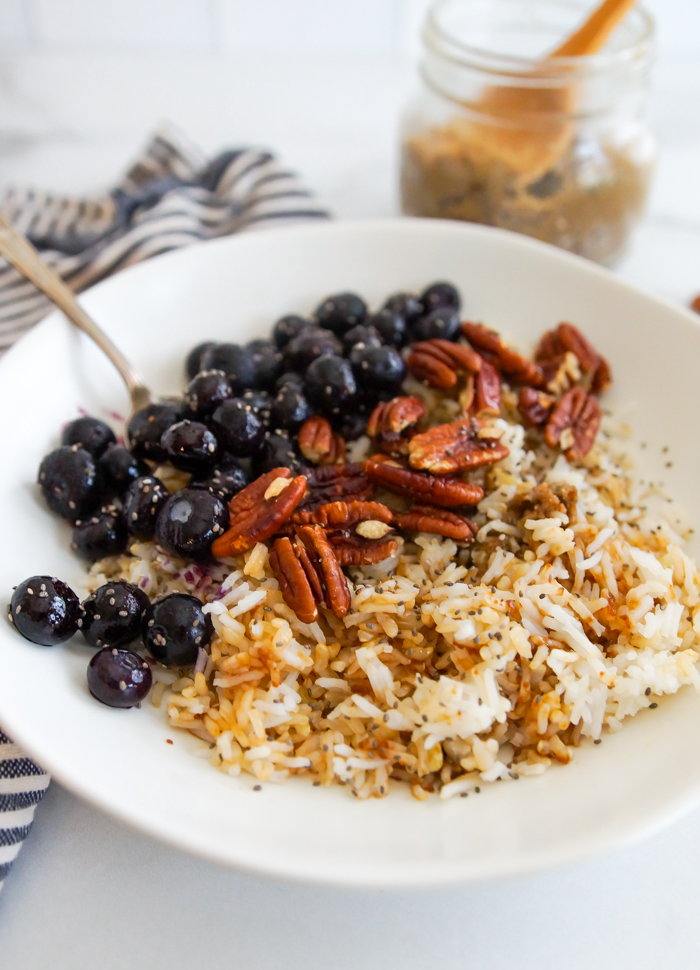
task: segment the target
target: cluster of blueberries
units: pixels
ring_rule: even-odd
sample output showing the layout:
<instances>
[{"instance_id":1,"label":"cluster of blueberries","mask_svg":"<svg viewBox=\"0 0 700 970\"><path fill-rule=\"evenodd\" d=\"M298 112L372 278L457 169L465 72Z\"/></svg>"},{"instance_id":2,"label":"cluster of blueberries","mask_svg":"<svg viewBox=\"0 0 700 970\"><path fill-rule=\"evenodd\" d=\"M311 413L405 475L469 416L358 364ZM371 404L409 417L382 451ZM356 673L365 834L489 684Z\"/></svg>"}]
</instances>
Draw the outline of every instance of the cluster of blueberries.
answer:
<instances>
[{"instance_id":1,"label":"cluster of blueberries","mask_svg":"<svg viewBox=\"0 0 700 970\"><path fill-rule=\"evenodd\" d=\"M440 281L429 286L420 296L402 293L389 297L383 308L371 316L362 298L348 292L327 298L310 319L286 315L274 325L272 340L255 340L247 345L203 343L192 350L185 361L189 382L183 399L150 404L132 417L127 429L130 448L118 444L110 427L92 416L77 419L64 427L61 446L43 458L37 479L50 509L73 523L73 549L89 562L123 552L130 540L156 540L168 552L196 562L209 562L212 542L229 527L228 501L256 476L281 465L299 473L305 466L295 438L303 423L316 413L326 416L347 441L364 434L369 415L378 402L396 396L407 370L400 349L416 341L436 338L458 339L460 298L454 286ZM193 476L188 486L171 496L147 463L168 463Z\"/></svg>"},{"instance_id":2,"label":"cluster of blueberries","mask_svg":"<svg viewBox=\"0 0 700 970\"><path fill-rule=\"evenodd\" d=\"M60 446L44 457L39 468L38 483L49 508L73 525L72 548L89 562L124 552L131 540L156 540L164 550L192 562L211 563L211 545L229 526L228 501L255 477L280 465L299 472L306 468L295 439L306 419L321 413L347 441L355 440L365 432L369 415L378 402L395 397L407 372L401 349L415 342L436 338L455 340L460 336L460 296L452 284L437 281L419 295L400 293L390 296L379 311L371 315L365 302L352 292L324 299L310 319L290 314L274 325L272 339L251 341L248 345L204 343L192 349L184 364L189 382L183 399L153 403L132 416L127 428L129 448L119 443L107 423L85 415L64 427ZM99 588L82 604L68 585L50 576L33 576L15 588L7 613L18 631L29 640L46 646L64 642L80 630L90 646L100 648L89 663L88 682L92 694L109 706L128 707L140 701L151 687L151 669L138 654L124 647L140 636L152 657L170 666L190 666L212 637L211 623L196 596L174 593L152 604L142 589L120 580ZM164 461L193 476L189 485L172 494L151 471Z\"/></svg>"},{"instance_id":3,"label":"cluster of blueberries","mask_svg":"<svg viewBox=\"0 0 700 970\"><path fill-rule=\"evenodd\" d=\"M189 594L173 593L153 603L141 588L125 581L115 581L97 588L81 604L77 595L67 584L54 577L36 575L15 586L7 615L16 628L26 639L44 646L54 646L68 640L80 630L88 645L98 649L89 662L87 674L88 687L95 698L112 707L129 708L146 698L152 684L151 667L139 654L124 647L141 638L151 657L168 666L191 666L196 662L199 650L209 644L213 630L210 617L203 612L201 600Z\"/></svg>"}]
</instances>

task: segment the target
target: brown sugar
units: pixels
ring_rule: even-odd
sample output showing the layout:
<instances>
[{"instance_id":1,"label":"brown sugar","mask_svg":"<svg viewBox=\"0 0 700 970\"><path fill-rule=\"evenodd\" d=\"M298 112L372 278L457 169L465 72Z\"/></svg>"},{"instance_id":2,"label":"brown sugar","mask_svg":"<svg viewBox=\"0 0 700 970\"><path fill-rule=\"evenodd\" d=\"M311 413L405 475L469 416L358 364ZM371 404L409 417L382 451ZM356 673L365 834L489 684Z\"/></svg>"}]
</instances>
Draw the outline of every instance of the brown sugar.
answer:
<instances>
[{"instance_id":1,"label":"brown sugar","mask_svg":"<svg viewBox=\"0 0 700 970\"><path fill-rule=\"evenodd\" d=\"M549 153L546 165L537 167L527 146L533 142L533 132L522 128L520 140L512 129L508 133L509 151L494 151L493 127L459 118L445 125L425 130L403 140L401 182L402 209L406 215L461 220L509 229L552 244L604 264L611 264L622 254L627 237L642 214L651 172L651 162L631 157L624 149L569 129L562 144L562 127L552 131L552 139L559 141L558 152ZM540 145L547 135L541 131L536 133Z\"/></svg>"}]
</instances>

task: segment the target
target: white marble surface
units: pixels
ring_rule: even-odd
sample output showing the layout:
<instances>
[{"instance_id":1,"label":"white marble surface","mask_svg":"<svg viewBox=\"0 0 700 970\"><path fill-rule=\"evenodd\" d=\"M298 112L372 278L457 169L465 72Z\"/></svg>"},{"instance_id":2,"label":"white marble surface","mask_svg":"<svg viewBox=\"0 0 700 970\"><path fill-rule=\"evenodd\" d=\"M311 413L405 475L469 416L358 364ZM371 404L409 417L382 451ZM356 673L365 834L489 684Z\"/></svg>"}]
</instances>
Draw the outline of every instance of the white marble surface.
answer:
<instances>
[{"instance_id":1,"label":"white marble surface","mask_svg":"<svg viewBox=\"0 0 700 970\"><path fill-rule=\"evenodd\" d=\"M38 812L35 827L0 898L0 966L5 970L50 966L54 970L219 967L265 968L284 964L292 970L320 962L334 968L471 968L605 968L693 967L700 962L696 912L700 893L700 811L638 846L571 868L504 883L445 891L362 893L289 885L226 871L185 856L130 831L54 785ZM309 180L337 215L347 218L395 213L396 119L414 81L411 60L364 51L331 57L320 52L268 54L248 50L229 56L131 51L127 54L29 50L4 56L0 64L0 183L28 184L78 193L110 184L151 129L163 118L177 123L208 151L231 144L252 143L274 146ZM697 36L663 48L654 84L654 116L663 149L649 214L619 272L628 279L682 303L700 291L700 119L694 107L700 94Z\"/></svg>"}]
</instances>

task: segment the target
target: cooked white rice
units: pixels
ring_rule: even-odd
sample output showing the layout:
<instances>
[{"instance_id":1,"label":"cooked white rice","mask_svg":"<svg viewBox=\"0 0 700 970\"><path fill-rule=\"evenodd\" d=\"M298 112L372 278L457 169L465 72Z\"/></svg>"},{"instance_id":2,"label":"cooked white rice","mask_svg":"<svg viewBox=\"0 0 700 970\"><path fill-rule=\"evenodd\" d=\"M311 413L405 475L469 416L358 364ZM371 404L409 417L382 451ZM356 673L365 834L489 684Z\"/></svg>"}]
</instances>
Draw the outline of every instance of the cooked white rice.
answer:
<instances>
[{"instance_id":1,"label":"cooked white rice","mask_svg":"<svg viewBox=\"0 0 700 970\"><path fill-rule=\"evenodd\" d=\"M194 672L154 667L153 704L163 709L171 726L192 732L204 742L200 753L233 777L244 772L263 782L282 782L292 774L307 775L316 785L345 784L360 798L387 795L392 780L408 782L415 797L466 795L478 785L543 773L553 762L568 763L581 743L598 741L605 730L618 731L623 721L689 683L699 689L700 583L697 567L683 550L683 532L667 501L635 484L622 459L613 459L605 431L593 451L574 467L520 425L511 401L497 420L511 455L484 474L485 495L475 518L480 530L471 550L426 533L399 544L398 555L377 565L351 568L352 609L342 621L321 606L317 623L302 624L283 600L262 543L240 557L207 570L168 557L152 543L134 543L130 555L107 560L92 568L92 586L118 577L142 585L153 599L174 591L193 592L205 601L216 631L209 654L202 651ZM510 505L540 483L564 483L577 489L575 522L560 510L548 516L516 519ZM445 420L445 401L415 384L432 407L436 420Z\"/></svg>"}]
</instances>

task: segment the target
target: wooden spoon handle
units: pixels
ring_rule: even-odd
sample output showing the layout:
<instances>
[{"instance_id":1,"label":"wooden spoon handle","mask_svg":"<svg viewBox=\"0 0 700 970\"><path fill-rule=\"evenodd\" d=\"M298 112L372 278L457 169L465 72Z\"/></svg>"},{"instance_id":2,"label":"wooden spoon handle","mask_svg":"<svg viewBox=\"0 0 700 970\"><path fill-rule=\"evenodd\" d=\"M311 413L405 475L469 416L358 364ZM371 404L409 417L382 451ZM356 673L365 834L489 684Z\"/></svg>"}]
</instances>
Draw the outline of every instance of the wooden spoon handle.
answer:
<instances>
[{"instance_id":1,"label":"wooden spoon handle","mask_svg":"<svg viewBox=\"0 0 700 970\"><path fill-rule=\"evenodd\" d=\"M595 54L600 50L614 29L636 2L636 0L603 0L599 7L591 14L587 20L554 51L548 57L571 57Z\"/></svg>"}]
</instances>

